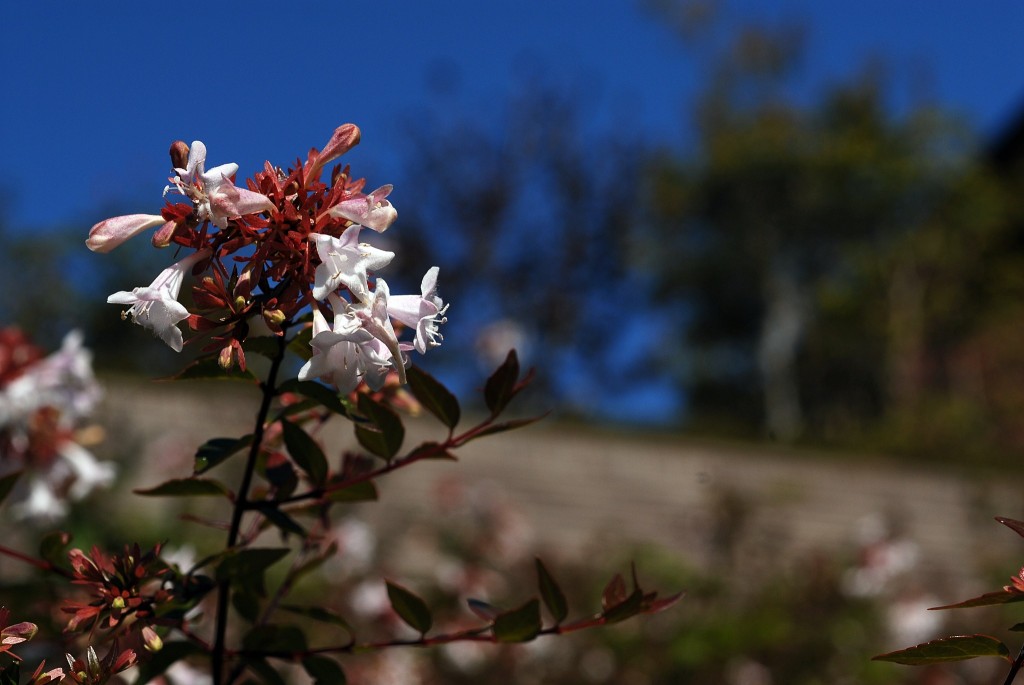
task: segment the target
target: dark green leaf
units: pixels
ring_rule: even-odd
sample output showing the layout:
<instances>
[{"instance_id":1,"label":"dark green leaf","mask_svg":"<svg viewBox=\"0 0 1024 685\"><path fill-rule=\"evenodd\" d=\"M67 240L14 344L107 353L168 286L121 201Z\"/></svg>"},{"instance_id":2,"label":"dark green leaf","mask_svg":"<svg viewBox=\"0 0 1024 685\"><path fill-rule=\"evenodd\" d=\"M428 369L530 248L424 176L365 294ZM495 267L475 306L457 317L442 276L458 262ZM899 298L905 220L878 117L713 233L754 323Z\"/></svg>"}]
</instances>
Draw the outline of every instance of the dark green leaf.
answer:
<instances>
[{"instance_id":1,"label":"dark green leaf","mask_svg":"<svg viewBox=\"0 0 1024 685\"><path fill-rule=\"evenodd\" d=\"M279 499L286 498L293 493L299 483L297 473L291 461L284 454L277 452L273 452L266 455L260 465L260 472L275 489L275 498Z\"/></svg>"},{"instance_id":2,"label":"dark green leaf","mask_svg":"<svg viewBox=\"0 0 1024 685\"><path fill-rule=\"evenodd\" d=\"M515 394L515 390L519 375L519 364L515 349L509 351L504 363L487 379L484 390L484 396L486 404L492 416L497 416L505 407Z\"/></svg>"},{"instance_id":3,"label":"dark green leaf","mask_svg":"<svg viewBox=\"0 0 1024 685\"><path fill-rule=\"evenodd\" d=\"M318 444L300 427L286 420L282 420L283 433L284 441L290 455L300 469L307 473L314 484L318 486L325 484L328 472L328 464L323 452Z\"/></svg>"},{"instance_id":4,"label":"dark green leaf","mask_svg":"<svg viewBox=\"0 0 1024 685\"><path fill-rule=\"evenodd\" d=\"M460 419L460 408L457 398L442 384L430 375L418 367L412 366L407 371L407 378L411 392L424 408L436 417L449 429L455 429Z\"/></svg>"},{"instance_id":5,"label":"dark green leaf","mask_svg":"<svg viewBox=\"0 0 1024 685\"><path fill-rule=\"evenodd\" d=\"M456 456L446 449L442 448L440 444L436 442L424 442L407 455L407 459L441 459L455 461L457 460Z\"/></svg>"},{"instance_id":6,"label":"dark green leaf","mask_svg":"<svg viewBox=\"0 0 1024 685\"><path fill-rule=\"evenodd\" d=\"M241 371L236 365L229 370L225 370L219 365L217 356L200 359L190 364L176 374L159 380L240 380L252 382L258 382L257 377L250 371Z\"/></svg>"},{"instance_id":7,"label":"dark green leaf","mask_svg":"<svg viewBox=\"0 0 1024 685\"><path fill-rule=\"evenodd\" d=\"M308 361L312 355L311 339L312 341L312 328L307 326L298 332L288 345L288 349L305 361Z\"/></svg>"},{"instance_id":8,"label":"dark green leaf","mask_svg":"<svg viewBox=\"0 0 1024 685\"><path fill-rule=\"evenodd\" d=\"M1009 518L999 516L1001 517L995 517L997 521L1008 527L1015 532L1024 537L1024 522Z\"/></svg>"},{"instance_id":9,"label":"dark green leaf","mask_svg":"<svg viewBox=\"0 0 1024 685\"><path fill-rule=\"evenodd\" d=\"M608 623L615 623L632 617L644 611L644 595L641 590L637 589L622 601L612 606L605 608L603 615L605 619Z\"/></svg>"},{"instance_id":10,"label":"dark green leaf","mask_svg":"<svg viewBox=\"0 0 1024 685\"><path fill-rule=\"evenodd\" d=\"M314 685L344 685L347 681L344 673L337 661L325 656L311 655L303 658L302 664L307 673L314 681Z\"/></svg>"},{"instance_id":11,"label":"dark green leaf","mask_svg":"<svg viewBox=\"0 0 1024 685\"><path fill-rule=\"evenodd\" d=\"M566 598L560 587L549 573L540 559L536 560L539 590L544 603L556 624L561 623L568 614L568 607Z\"/></svg>"},{"instance_id":12,"label":"dark green leaf","mask_svg":"<svg viewBox=\"0 0 1024 685\"><path fill-rule=\"evenodd\" d=\"M378 499L378 494L375 484L371 481L362 481L353 485L331 491L326 495L326 499L333 502L347 502L374 501Z\"/></svg>"},{"instance_id":13,"label":"dark green leaf","mask_svg":"<svg viewBox=\"0 0 1024 685\"><path fill-rule=\"evenodd\" d=\"M224 496L230 498L231 494L227 487L218 481L210 479L194 478L174 479L148 489L134 489L135 494L146 496Z\"/></svg>"},{"instance_id":14,"label":"dark green leaf","mask_svg":"<svg viewBox=\"0 0 1024 685\"><path fill-rule=\"evenodd\" d=\"M505 432L523 427L539 421L547 416L547 413L539 416L496 423L490 425L473 434L470 439L473 440L489 435Z\"/></svg>"},{"instance_id":15,"label":"dark green leaf","mask_svg":"<svg viewBox=\"0 0 1024 685\"><path fill-rule=\"evenodd\" d=\"M1024 593L1020 592L1010 592L1003 590L989 593L957 603L931 608L934 610L939 610L959 608L970 608L982 606L996 605L1012 603L1024 601Z\"/></svg>"},{"instance_id":16,"label":"dark green leaf","mask_svg":"<svg viewBox=\"0 0 1024 685\"><path fill-rule=\"evenodd\" d=\"M414 629L423 634L430 630L432 623L432 616L430 610L422 599L403 587L386 581L387 591L392 608L401 619Z\"/></svg>"},{"instance_id":17,"label":"dark green leaf","mask_svg":"<svg viewBox=\"0 0 1024 685\"><path fill-rule=\"evenodd\" d=\"M261 597L265 595L263 576L265 570L288 554L289 550L285 548L250 548L230 552L219 563L216 570L216 580L221 581L227 581L236 582L242 587Z\"/></svg>"},{"instance_id":18,"label":"dark green leaf","mask_svg":"<svg viewBox=\"0 0 1024 685\"><path fill-rule=\"evenodd\" d=\"M1009 649L1000 641L987 635L969 635L967 636L956 636L935 640L912 647L876 656L872 660L893 662L908 665L921 665L963 660L979 657L990 656L998 657L1010 661Z\"/></svg>"},{"instance_id":19,"label":"dark green leaf","mask_svg":"<svg viewBox=\"0 0 1024 685\"><path fill-rule=\"evenodd\" d=\"M0 504L7 497L22 474L22 470L18 470L0 477Z\"/></svg>"},{"instance_id":20,"label":"dark green leaf","mask_svg":"<svg viewBox=\"0 0 1024 685\"><path fill-rule=\"evenodd\" d=\"M255 624L259 617L260 611L260 601L258 597L254 595L237 589L231 596L231 603L236 612L245 620L251 624Z\"/></svg>"},{"instance_id":21,"label":"dark green leaf","mask_svg":"<svg viewBox=\"0 0 1024 685\"><path fill-rule=\"evenodd\" d=\"M255 509L263 515L269 523L280 529L284 534L294 534L302 537L306 537L306 531L292 518L286 513L282 511L272 503L266 502L255 504Z\"/></svg>"},{"instance_id":22,"label":"dark green leaf","mask_svg":"<svg viewBox=\"0 0 1024 685\"><path fill-rule=\"evenodd\" d=\"M300 381L296 379L291 379L280 385L278 393L288 392L300 394L315 401L320 405L331 411L349 417L349 412L336 390L314 381Z\"/></svg>"},{"instance_id":23,"label":"dark green leaf","mask_svg":"<svg viewBox=\"0 0 1024 685\"><path fill-rule=\"evenodd\" d=\"M357 438L362 446L370 452L385 459L389 460L395 456L401 447L405 432L403 424L395 412L374 400L367 395L361 394L358 401L358 410L369 419L370 425L356 424L355 431Z\"/></svg>"},{"instance_id":24,"label":"dark green leaf","mask_svg":"<svg viewBox=\"0 0 1024 685\"><path fill-rule=\"evenodd\" d=\"M252 441L252 434L237 438L212 438L198 448L194 460L194 474L200 474L208 471L245 447L250 445Z\"/></svg>"},{"instance_id":25,"label":"dark green leaf","mask_svg":"<svg viewBox=\"0 0 1024 685\"><path fill-rule=\"evenodd\" d=\"M280 673L265 658L256 656L248 656L243 659L247 666L259 679L265 685L288 685L288 683ZM247 680L246 683L251 682Z\"/></svg>"},{"instance_id":26,"label":"dark green leaf","mask_svg":"<svg viewBox=\"0 0 1024 685\"><path fill-rule=\"evenodd\" d=\"M280 605L279 609L298 615L300 615L321 622L337 626L343 629L351 635L353 632L347 621L339 614L329 609L319 606Z\"/></svg>"},{"instance_id":27,"label":"dark green leaf","mask_svg":"<svg viewBox=\"0 0 1024 685\"><path fill-rule=\"evenodd\" d=\"M246 353L255 353L269 359L275 359L279 353L280 345L280 339L276 336L263 336L248 337L241 345Z\"/></svg>"},{"instance_id":28,"label":"dark green leaf","mask_svg":"<svg viewBox=\"0 0 1024 685\"><path fill-rule=\"evenodd\" d=\"M253 627L242 639L243 648L249 651L260 651L289 654L304 651L307 647L305 635L301 629L296 626L288 625L265 624Z\"/></svg>"},{"instance_id":29,"label":"dark green leaf","mask_svg":"<svg viewBox=\"0 0 1024 685\"><path fill-rule=\"evenodd\" d=\"M1024 632L1024 623L1017 623L1008 629L1011 631L1018 632Z\"/></svg>"},{"instance_id":30,"label":"dark green leaf","mask_svg":"<svg viewBox=\"0 0 1024 685\"><path fill-rule=\"evenodd\" d=\"M187 657L204 653L201 647L190 642L182 641L164 643L162 649L140 662L137 674L136 685L143 685L158 676L163 675L172 664Z\"/></svg>"},{"instance_id":31,"label":"dark green leaf","mask_svg":"<svg viewBox=\"0 0 1024 685\"><path fill-rule=\"evenodd\" d=\"M532 599L517 609L502 613L496 617L493 626L494 635L500 642L524 642L534 639L541 629L540 604L539 599Z\"/></svg>"},{"instance_id":32,"label":"dark green leaf","mask_svg":"<svg viewBox=\"0 0 1024 685\"><path fill-rule=\"evenodd\" d=\"M54 531L44 535L40 543L40 557L44 560L54 565L62 568L66 568L68 564L67 555L67 548L73 538L69 533L61 531Z\"/></svg>"}]
</instances>

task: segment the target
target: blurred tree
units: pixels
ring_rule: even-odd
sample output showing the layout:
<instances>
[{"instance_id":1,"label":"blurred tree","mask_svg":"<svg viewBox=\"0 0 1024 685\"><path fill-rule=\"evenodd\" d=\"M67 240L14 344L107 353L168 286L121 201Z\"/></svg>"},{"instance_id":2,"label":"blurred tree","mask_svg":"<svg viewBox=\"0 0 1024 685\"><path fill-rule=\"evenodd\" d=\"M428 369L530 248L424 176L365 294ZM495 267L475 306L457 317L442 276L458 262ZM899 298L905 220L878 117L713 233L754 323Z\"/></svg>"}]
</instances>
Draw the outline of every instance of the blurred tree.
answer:
<instances>
[{"instance_id":1,"label":"blurred tree","mask_svg":"<svg viewBox=\"0 0 1024 685\"><path fill-rule=\"evenodd\" d=\"M799 28L743 29L725 53L696 109L697 145L692 156L666 152L650 166L651 217L643 264L655 274L661 296L688 302L694 311L685 331L693 356L687 384L696 417L747 426L761 425L773 436L790 440L804 433L808 419L820 419L823 405L844 406L853 398L856 413L877 414L886 397L886 355L900 345L908 324L901 321L894 331L879 327L885 308L847 313L846 326L819 332L816 328L828 289L858 276L851 255L885 254L932 218L960 172L965 140L960 129L939 113L922 109L898 120L887 112L879 77L871 71L853 82L833 87L815 104L804 107L787 94L786 84L803 55ZM807 356L810 331L833 340L817 349L813 374ZM886 274L886 282L912 298L912 285L901 286L895 271Z\"/></svg>"}]
</instances>

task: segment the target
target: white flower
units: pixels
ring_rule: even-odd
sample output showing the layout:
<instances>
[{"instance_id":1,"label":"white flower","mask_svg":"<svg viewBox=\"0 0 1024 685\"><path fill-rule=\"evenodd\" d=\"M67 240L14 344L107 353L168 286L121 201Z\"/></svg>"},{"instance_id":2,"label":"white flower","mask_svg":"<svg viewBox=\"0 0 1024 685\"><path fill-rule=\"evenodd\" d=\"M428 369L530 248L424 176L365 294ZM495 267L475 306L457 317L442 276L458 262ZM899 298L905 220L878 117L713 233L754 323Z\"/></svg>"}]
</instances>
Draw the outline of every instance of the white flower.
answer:
<instances>
[{"instance_id":1,"label":"white flower","mask_svg":"<svg viewBox=\"0 0 1024 685\"><path fill-rule=\"evenodd\" d=\"M196 213L201 220L208 220L218 227L225 228L229 219L269 210L275 207L270 199L259 193L233 185L230 179L238 171L238 165L233 163L224 164L205 171L206 147L201 141L193 141L190 148L186 168L175 168L176 177L169 178L171 185L165 188L165 194L173 187L181 194L189 198L194 204Z\"/></svg>"},{"instance_id":2,"label":"white flower","mask_svg":"<svg viewBox=\"0 0 1024 685\"><path fill-rule=\"evenodd\" d=\"M348 219L354 223L370 228L378 232L384 232L397 218L397 211L394 207L386 198L394 188L390 184L378 188L368 195L360 193L339 203L328 212L331 216Z\"/></svg>"},{"instance_id":3,"label":"white flower","mask_svg":"<svg viewBox=\"0 0 1024 685\"><path fill-rule=\"evenodd\" d=\"M65 336L60 350L33 364L0 391L0 425L26 420L32 413L45 405L59 410L66 421L72 421L90 414L102 393L92 371L92 353L83 346L83 335L76 329Z\"/></svg>"},{"instance_id":4,"label":"white flower","mask_svg":"<svg viewBox=\"0 0 1024 685\"><path fill-rule=\"evenodd\" d=\"M322 313L314 307L313 336L312 341L313 355L297 374L300 381L319 377L333 384L343 393L350 393L363 379L374 390L382 387L391 363L390 352L366 330L362 328L360 320L351 312L352 306L333 293L328 297L334 310L334 327L329 327Z\"/></svg>"},{"instance_id":5,"label":"white flower","mask_svg":"<svg viewBox=\"0 0 1024 685\"><path fill-rule=\"evenodd\" d=\"M183 335L176 325L190 314L177 300L185 273L209 254L209 250L203 249L163 270L149 287L135 287L131 292L120 291L109 296L106 302L115 304L132 305L121 317L130 315L135 323L151 330L174 350L180 352L183 346Z\"/></svg>"},{"instance_id":6,"label":"white flower","mask_svg":"<svg viewBox=\"0 0 1024 685\"><path fill-rule=\"evenodd\" d=\"M444 315L448 308L436 293L439 268L435 266L427 271L421 282L421 296L411 295L391 296L387 304L388 314L393 318L416 330L415 349L421 354L425 354L428 347L438 346L443 337L438 330L438 326L448 321Z\"/></svg>"},{"instance_id":7,"label":"white flower","mask_svg":"<svg viewBox=\"0 0 1024 685\"><path fill-rule=\"evenodd\" d=\"M315 270L313 296L320 302L344 284L355 297L364 302L370 299L367 280L369 271L376 271L387 265L394 258L394 253L375 248L365 243L358 243L358 237L361 226L353 225L346 229L340 238L311 232L310 237L314 240L321 263Z\"/></svg>"}]
</instances>

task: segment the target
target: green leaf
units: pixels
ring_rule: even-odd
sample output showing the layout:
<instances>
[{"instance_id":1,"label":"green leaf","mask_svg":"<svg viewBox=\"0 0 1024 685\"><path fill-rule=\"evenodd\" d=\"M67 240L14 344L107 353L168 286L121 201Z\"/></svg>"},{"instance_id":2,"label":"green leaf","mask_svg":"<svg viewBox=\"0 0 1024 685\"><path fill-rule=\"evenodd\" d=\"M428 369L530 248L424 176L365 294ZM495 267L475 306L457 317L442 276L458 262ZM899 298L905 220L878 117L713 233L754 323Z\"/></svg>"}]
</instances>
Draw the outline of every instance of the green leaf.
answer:
<instances>
[{"instance_id":1,"label":"green leaf","mask_svg":"<svg viewBox=\"0 0 1024 685\"><path fill-rule=\"evenodd\" d=\"M402 586L386 581L387 591L391 606L399 617L408 625L422 634L426 634L432 626L432 614L423 600Z\"/></svg>"},{"instance_id":2,"label":"green leaf","mask_svg":"<svg viewBox=\"0 0 1024 685\"><path fill-rule=\"evenodd\" d=\"M549 573L540 559L535 559L539 589L544 604L557 625L568 616L568 607L566 598L560 587Z\"/></svg>"},{"instance_id":3,"label":"green leaf","mask_svg":"<svg viewBox=\"0 0 1024 685\"><path fill-rule=\"evenodd\" d=\"M188 657L204 653L201 647L191 642L183 641L165 642L161 650L150 655L147 659L140 661L137 673L136 685L143 685L153 679L164 674L173 663Z\"/></svg>"},{"instance_id":4,"label":"green leaf","mask_svg":"<svg viewBox=\"0 0 1024 685\"><path fill-rule=\"evenodd\" d=\"M516 352L513 348L508 354L504 363L487 379L484 390L484 396L486 404L492 416L497 416L514 396L519 375L519 364Z\"/></svg>"},{"instance_id":5,"label":"green leaf","mask_svg":"<svg viewBox=\"0 0 1024 685\"><path fill-rule=\"evenodd\" d=\"M326 458L321 448L303 429L287 420L282 419L283 435L285 444L291 457L302 470L307 473L314 484L320 486L325 483L328 473L328 466Z\"/></svg>"},{"instance_id":6,"label":"green leaf","mask_svg":"<svg viewBox=\"0 0 1024 685\"><path fill-rule=\"evenodd\" d=\"M264 516L268 522L278 528L285 534L294 534L302 537L306 537L306 533L305 529L286 513L270 502L261 502L255 504L255 510Z\"/></svg>"},{"instance_id":7,"label":"green leaf","mask_svg":"<svg viewBox=\"0 0 1024 685\"><path fill-rule=\"evenodd\" d=\"M245 620L251 624L255 624L259 618L260 610L260 602L258 597L253 594L236 590L231 597L231 603L236 612Z\"/></svg>"},{"instance_id":8,"label":"green leaf","mask_svg":"<svg viewBox=\"0 0 1024 685\"><path fill-rule=\"evenodd\" d=\"M331 491L326 495L326 499L332 502L347 502L374 501L378 499L378 493L375 484L371 481L362 481L353 485Z\"/></svg>"},{"instance_id":9,"label":"green leaf","mask_svg":"<svg viewBox=\"0 0 1024 685\"><path fill-rule=\"evenodd\" d=\"M229 370L224 369L219 365L217 356L213 356L197 360L187 366L176 374L158 380L240 380L252 382L258 382L257 378L250 370L242 371L235 365Z\"/></svg>"},{"instance_id":10,"label":"green leaf","mask_svg":"<svg viewBox=\"0 0 1024 685\"><path fill-rule=\"evenodd\" d=\"M966 635L939 639L908 648L872 657L877 661L885 661L908 665L922 665L964 660L979 657L993 656L1011 661L1008 647L997 639L986 635Z\"/></svg>"},{"instance_id":11,"label":"green leaf","mask_svg":"<svg viewBox=\"0 0 1024 685\"><path fill-rule=\"evenodd\" d=\"M491 424L480 430L479 432L475 432L467 442L489 435L505 432L523 427L539 421L547 416L547 413L535 417L513 420Z\"/></svg>"},{"instance_id":12,"label":"green leaf","mask_svg":"<svg viewBox=\"0 0 1024 685\"><path fill-rule=\"evenodd\" d=\"M333 625L341 628L352 635L353 631L349 623L339 614L329 609L319 606L307 606L289 605L281 605L279 608L284 611L309 618L313 620Z\"/></svg>"},{"instance_id":13,"label":"green leaf","mask_svg":"<svg viewBox=\"0 0 1024 685\"><path fill-rule=\"evenodd\" d=\"M297 379L290 379L279 386L278 393L293 393L302 395L315 401L320 405L331 411L349 417L349 412L336 390L314 381L301 381Z\"/></svg>"},{"instance_id":14,"label":"green leaf","mask_svg":"<svg viewBox=\"0 0 1024 685\"><path fill-rule=\"evenodd\" d=\"M243 350L247 353L253 353L258 354L268 359L275 359L279 353L279 348L280 342L277 336L270 336L264 335L247 337L242 344Z\"/></svg>"},{"instance_id":15,"label":"green leaf","mask_svg":"<svg viewBox=\"0 0 1024 685\"><path fill-rule=\"evenodd\" d=\"M403 424L397 414L389 408L375 401L367 395L361 394L358 401L358 410L367 417L371 425L356 424L355 431L358 440L363 447L373 454L388 460L392 459L401 447L405 432Z\"/></svg>"},{"instance_id":16,"label":"green leaf","mask_svg":"<svg viewBox=\"0 0 1024 685\"><path fill-rule=\"evenodd\" d=\"M305 635L301 629L292 625L263 624L254 627L244 636L242 642L244 649L251 651L268 651L278 653L296 653L306 650L307 643Z\"/></svg>"},{"instance_id":17,"label":"green leaf","mask_svg":"<svg viewBox=\"0 0 1024 685\"><path fill-rule=\"evenodd\" d=\"M275 667L273 667L265 658L257 656L246 656L243 660L246 665L259 679L265 685L288 685L288 683ZM248 685L251 681L245 680Z\"/></svg>"},{"instance_id":18,"label":"green leaf","mask_svg":"<svg viewBox=\"0 0 1024 685\"><path fill-rule=\"evenodd\" d=\"M226 486L215 480L191 477L193 478L173 479L148 489L137 489L132 492L136 494L146 496L224 496L230 498L231 494Z\"/></svg>"},{"instance_id":19,"label":"green leaf","mask_svg":"<svg viewBox=\"0 0 1024 685\"><path fill-rule=\"evenodd\" d=\"M454 430L460 419L460 408L457 398L442 384L429 374L416 366L411 366L407 371L407 378L411 392L421 405L442 422L448 428Z\"/></svg>"},{"instance_id":20,"label":"green leaf","mask_svg":"<svg viewBox=\"0 0 1024 685\"><path fill-rule=\"evenodd\" d=\"M532 599L525 604L515 609L503 613L496 617L492 628L495 636L500 642L523 642L531 640L541 631L540 604L539 599Z\"/></svg>"},{"instance_id":21,"label":"green leaf","mask_svg":"<svg viewBox=\"0 0 1024 685\"><path fill-rule=\"evenodd\" d=\"M12 490L23 472L22 470L18 470L0 477L0 503L2 503Z\"/></svg>"},{"instance_id":22,"label":"green leaf","mask_svg":"<svg viewBox=\"0 0 1024 685\"><path fill-rule=\"evenodd\" d=\"M932 610L940 610L960 608L970 608L982 606L999 605L1024 601L1024 592L1010 592L1003 590L988 593L957 603L932 608Z\"/></svg>"},{"instance_id":23,"label":"green leaf","mask_svg":"<svg viewBox=\"0 0 1024 685\"><path fill-rule=\"evenodd\" d=\"M311 345L312 335L312 326L307 326L298 332L288 345L288 349L305 361L308 361L312 356L312 349Z\"/></svg>"},{"instance_id":24,"label":"green leaf","mask_svg":"<svg viewBox=\"0 0 1024 685\"><path fill-rule=\"evenodd\" d=\"M265 596L263 576L267 568L288 554L289 548L250 548L230 552L218 564L215 575L218 581L225 581L236 582L242 587L261 597Z\"/></svg>"},{"instance_id":25,"label":"green leaf","mask_svg":"<svg viewBox=\"0 0 1024 685\"><path fill-rule=\"evenodd\" d=\"M245 447L251 445L253 436L249 434L240 438L212 438L198 448L194 458L194 474L200 474L208 471Z\"/></svg>"},{"instance_id":26,"label":"green leaf","mask_svg":"<svg viewBox=\"0 0 1024 685\"><path fill-rule=\"evenodd\" d=\"M314 685L345 685L347 681L344 673L337 661L325 656L311 655L303 658L302 664L307 673L314 681Z\"/></svg>"},{"instance_id":27,"label":"green leaf","mask_svg":"<svg viewBox=\"0 0 1024 685\"><path fill-rule=\"evenodd\" d=\"M635 589L631 594L622 601L605 609L602 615L608 623L613 623L625 620L643 612L644 610L644 593L639 589Z\"/></svg>"},{"instance_id":28,"label":"green leaf","mask_svg":"<svg viewBox=\"0 0 1024 685\"><path fill-rule=\"evenodd\" d=\"M64 568L68 567L67 553L66 551L71 542L72 537L69 533L61 531L54 531L44 535L40 543L40 557L44 560L58 567Z\"/></svg>"}]
</instances>

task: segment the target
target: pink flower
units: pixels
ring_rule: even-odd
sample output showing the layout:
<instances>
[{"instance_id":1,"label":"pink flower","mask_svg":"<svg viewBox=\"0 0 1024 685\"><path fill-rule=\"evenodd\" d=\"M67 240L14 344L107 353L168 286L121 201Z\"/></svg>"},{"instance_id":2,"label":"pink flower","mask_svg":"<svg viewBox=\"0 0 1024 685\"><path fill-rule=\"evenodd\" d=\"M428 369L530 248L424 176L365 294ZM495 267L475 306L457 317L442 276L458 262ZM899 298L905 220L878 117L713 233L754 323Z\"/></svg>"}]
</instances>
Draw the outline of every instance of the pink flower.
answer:
<instances>
[{"instance_id":1,"label":"pink flower","mask_svg":"<svg viewBox=\"0 0 1024 685\"><path fill-rule=\"evenodd\" d=\"M369 271L376 271L387 265L394 258L394 253L375 248L366 243L358 243L358 237L361 226L353 225L346 229L340 238L311 232L310 237L315 243L321 262L315 272L312 292L315 299L322 301L343 284L359 301L368 301L370 297L367 280Z\"/></svg>"},{"instance_id":2,"label":"pink flower","mask_svg":"<svg viewBox=\"0 0 1024 685\"><path fill-rule=\"evenodd\" d=\"M173 186L180 194L189 198L194 204L196 213L201 221L208 220L220 228L225 228L229 219L270 210L274 207L272 201L260 193L234 186L230 179L238 170L237 164L229 163L205 171L206 147L201 141L194 141L190 148L186 168L175 168L176 177L170 178L171 186L165 187L165 194Z\"/></svg>"},{"instance_id":3,"label":"pink flower","mask_svg":"<svg viewBox=\"0 0 1024 685\"><path fill-rule=\"evenodd\" d=\"M384 232L397 218L397 211L386 198L394 188L390 184L378 188L368 195L360 193L339 203L328 212L331 216L348 219L354 223L370 228L378 232Z\"/></svg>"},{"instance_id":4,"label":"pink flower","mask_svg":"<svg viewBox=\"0 0 1024 685\"><path fill-rule=\"evenodd\" d=\"M173 222L167 222L161 215L134 214L109 218L94 225L90 231L86 243L87 247L94 252L105 253L109 252L129 239L147 229Z\"/></svg>"}]
</instances>

